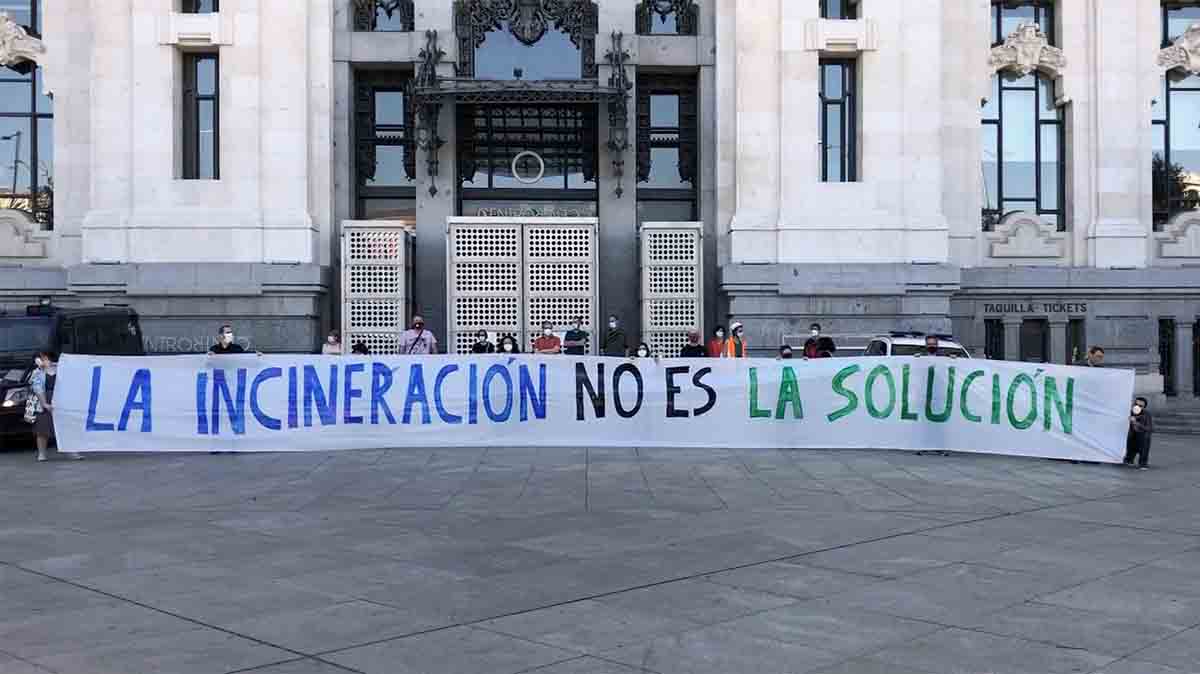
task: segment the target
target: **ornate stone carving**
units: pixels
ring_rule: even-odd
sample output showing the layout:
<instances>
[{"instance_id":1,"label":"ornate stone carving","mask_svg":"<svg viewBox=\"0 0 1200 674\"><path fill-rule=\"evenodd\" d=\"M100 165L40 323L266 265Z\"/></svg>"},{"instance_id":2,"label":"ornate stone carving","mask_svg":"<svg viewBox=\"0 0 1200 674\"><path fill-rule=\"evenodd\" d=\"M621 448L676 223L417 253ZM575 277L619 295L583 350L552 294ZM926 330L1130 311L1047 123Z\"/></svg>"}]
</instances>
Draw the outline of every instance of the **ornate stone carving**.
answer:
<instances>
[{"instance_id":1,"label":"ornate stone carving","mask_svg":"<svg viewBox=\"0 0 1200 674\"><path fill-rule=\"evenodd\" d=\"M699 8L694 0L642 0L636 7L636 26L638 35L648 35L653 33L653 22L657 19L664 23L669 16L673 15L676 22L676 34L681 35L697 35Z\"/></svg>"},{"instance_id":2,"label":"ornate stone carving","mask_svg":"<svg viewBox=\"0 0 1200 674\"><path fill-rule=\"evenodd\" d=\"M1035 23L1025 23L1020 25L1002 44L992 48L989 57L989 76L1000 71L1007 71L1023 77L1038 70L1054 78L1060 78L1066 66L1066 59L1061 49L1051 46L1041 29Z\"/></svg>"},{"instance_id":3,"label":"ornate stone carving","mask_svg":"<svg viewBox=\"0 0 1200 674\"><path fill-rule=\"evenodd\" d=\"M1160 257L1177 259L1184 258L1200 258L1200 211L1184 211L1172 217L1166 224L1163 231L1155 233L1155 237L1158 241Z\"/></svg>"},{"instance_id":4,"label":"ornate stone carving","mask_svg":"<svg viewBox=\"0 0 1200 674\"><path fill-rule=\"evenodd\" d=\"M457 0L454 9L456 35L459 39L459 61L458 76L463 77L474 77L474 50L483 44L488 32L507 28L516 39L526 45L534 45L552 25L568 34L573 44L580 48L584 77L596 77L597 72L594 55L595 37L598 32L598 5L591 0Z\"/></svg>"},{"instance_id":5,"label":"ornate stone carving","mask_svg":"<svg viewBox=\"0 0 1200 674\"><path fill-rule=\"evenodd\" d=\"M995 258L1059 258L1063 255L1065 232L1059 232L1056 226L1033 213L1020 211L1011 213L1002 218L994 230L984 233L990 244L990 257Z\"/></svg>"},{"instance_id":6,"label":"ornate stone carving","mask_svg":"<svg viewBox=\"0 0 1200 674\"><path fill-rule=\"evenodd\" d=\"M9 258L46 258L44 242L32 240L32 233L39 224L25 212L13 209L0 209L0 259Z\"/></svg>"},{"instance_id":7,"label":"ornate stone carving","mask_svg":"<svg viewBox=\"0 0 1200 674\"><path fill-rule=\"evenodd\" d=\"M1159 51L1157 59L1158 65L1167 70L1178 68L1194 75L1200 74L1200 23L1192 25L1168 47Z\"/></svg>"},{"instance_id":8,"label":"ornate stone carving","mask_svg":"<svg viewBox=\"0 0 1200 674\"><path fill-rule=\"evenodd\" d=\"M402 31L410 32L414 31L414 5L413 0L354 0L354 31L370 32L376 29L378 11L383 11L388 18L398 17L401 24Z\"/></svg>"},{"instance_id":9,"label":"ornate stone carving","mask_svg":"<svg viewBox=\"0 0 1200 674\"><path fill-rule=\"evenodd\" d=\"M9 66L17 65L24 61L37 62L40 56L46 52L45 46L41 40L30 36L24 27L16 23L4 12L0 12L0 65Z\"/></svg>"}]
</instances>

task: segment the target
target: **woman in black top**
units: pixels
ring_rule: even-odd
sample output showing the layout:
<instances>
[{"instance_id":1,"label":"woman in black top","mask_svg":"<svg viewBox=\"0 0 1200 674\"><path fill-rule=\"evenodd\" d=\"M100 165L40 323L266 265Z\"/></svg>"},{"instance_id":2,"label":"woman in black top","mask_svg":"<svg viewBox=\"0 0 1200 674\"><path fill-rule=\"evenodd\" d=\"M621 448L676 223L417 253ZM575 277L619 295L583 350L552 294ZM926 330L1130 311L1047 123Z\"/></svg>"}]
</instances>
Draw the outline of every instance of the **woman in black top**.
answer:
<instances>
[{"instance_id":1,"label":"woman in black top","mask_svg":"<svg viewBox=\"0 0 1200 674\"><path fill-rule=\"evenodd\" d=\"M495 346L487 338L488 336L486 331L479 331L477 334L477 341L471 346L471 353L476 354L494 353L496 350Z\"/></svg>"}]
</instances>

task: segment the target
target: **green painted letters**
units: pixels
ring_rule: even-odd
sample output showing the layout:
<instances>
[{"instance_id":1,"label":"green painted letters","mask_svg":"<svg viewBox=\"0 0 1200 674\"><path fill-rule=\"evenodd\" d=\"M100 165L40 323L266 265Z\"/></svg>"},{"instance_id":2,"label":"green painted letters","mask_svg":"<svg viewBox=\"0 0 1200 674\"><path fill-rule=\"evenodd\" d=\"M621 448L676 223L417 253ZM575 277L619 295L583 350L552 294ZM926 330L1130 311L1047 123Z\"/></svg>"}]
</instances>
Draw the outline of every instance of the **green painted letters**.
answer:
<instances>
[{"instance_id":1,"label":"green painted letters","mask_svg":"<svg viewBox=\"0 0 1200 674\"><path fill-rule=\"evenodd\" d=\"M840 409L827 415L828 421L832 422L840 419L852 413L858 406L858 397L856 393L845 388L844 381L861 370L858 365L852 365L839 371L834 377L832 381L832 388L834 392L846 399L846 404Z\"/></svg>"},{"instance_id":2,"label":"green painted letters","mask_svg":"<svg viewBox=\"0 0 1200 674\"><path fill-rule=\"evenodd\" d=\"M758 387L757 368L750 367L749 370L749 405L751 418L768 418L772 415L769 410L760 409L758 406Z\"/></svg>"},{"instance_id":3,"label":"green painted letters","mask_svg":"<svg viewBox=\"0 0 1200 674\"><path fill-rule=\"evenodd\" d=\"M798 384L795 373L792 367L786 366L782 368L780 388L775 415L775 419L784 419L788 402L792 403L793 419L803 419L803 409Z\"/></svg>"},{"instance_id":4,"label":"green painted letters","mask_svg":"<svg viewBox=\"0 0 1200 674\"><path fill-rule=\"evenodd\" d=\"M914 421L919 419L918 415L909 410L910 369L910 365L902 365L902 374L901 379L902 383L901 390L901 420Z\"/></svg>"},{"instance_id":5,"label":"green painted letters","mask_svg":"<svg viewBox=\"0 0 1200 674\"><path fill-rule=\"evenodd\" d=\"M1067 378L1065 405L1059 394L1056 379L1052 377L1045 377L1045 385L1043 410L1044 416L1044 430L1050 431L1052 427L1052 411L1057 410L1063 432L1068 435L1072 435L1073 425L1073 400L1074 378Z\"/></svg>"},{"instance_id":6,"label":"green painted letters","mask_svg":"<svg viewBox=\"0 0 1200 674\"><path fill-rule=\"evenodd\" d=\"M981 423L983 418L972 413L968 406L969 390L975 379L985 375L985 372L981 370L976 370L967 375L963 382L960 398L960 410L963 417L969 421L976 423Z\"/></svg>"},{"instance_id":7,"label":"green painted letters","mask_svg":"<svg viewBox=\"0 0 1200 674\"><path fill-rule=\"evenodd\" d=\"M887 365L880 365L873 369L867 376L865 383L865 400L868 413L875 419L883 419L891 416L895 409L896 401L896 389L894 377ZM888 402L886 407L881 410L876 406L873 393L875 381L881 375L887 383L888 395Z\"/></svg>"},{"instance_id":8,"label":"green painted letters","mask_svg":"<svg viewBox=\"0 0 1200 674\"><path fill-rule=\"evenodd\" d=\"M936 373L936 366L930 366L928 370L926 392L925 413L927 420L937 423L945 423L951 415L953 410L954 390L956 375L956 368L951 366L948 370L948 378L944 411L935 413L932 408L934 393L933 389Z\"/></svg>"},{"instance_id":9,"label":"green painted letters","mask_svg":"<svg viewBox=\"0 0 1200 674\"><path fill-rule=\"evenodd\" d=\"M1033 380L1029 375L1022 373L1015 376L1009 387L1007 397L1007 415L1009 422L1015 429L1022 430L1029 429L1037 420L1037 395L1036 386ZM1027 385L1029 389L1030 408L1028 413L1023 419L1017 419L1014 407L1017 388L1023 384Z\"/></svg>"}]
</instances>

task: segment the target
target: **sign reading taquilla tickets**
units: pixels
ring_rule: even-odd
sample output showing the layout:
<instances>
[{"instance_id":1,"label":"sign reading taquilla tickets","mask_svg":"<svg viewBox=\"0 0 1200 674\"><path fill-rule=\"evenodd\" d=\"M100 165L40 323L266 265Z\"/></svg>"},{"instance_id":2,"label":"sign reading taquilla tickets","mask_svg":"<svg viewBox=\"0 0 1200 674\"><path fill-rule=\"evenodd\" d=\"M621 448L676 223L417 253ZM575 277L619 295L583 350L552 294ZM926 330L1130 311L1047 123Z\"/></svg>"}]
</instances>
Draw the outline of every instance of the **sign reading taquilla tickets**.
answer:
<instances>
[{"instance_id":1,"label":"sign reading taquilla tickets","mask_svg":"<svg viewBox=\"0 0 1200 674\"><path fill-rule=\"evenodd\" d=\"M235 355L138 358L63 355L55 398L55 423L61 448L68 451L286 451L453 446L780 448L946 450L1109 462L1123 460L1133 379L1132 371L937 357L841 358L802 361L759 359L645 359L518 356L347 357L295 355Z\"/></svg>"}]
</instances>

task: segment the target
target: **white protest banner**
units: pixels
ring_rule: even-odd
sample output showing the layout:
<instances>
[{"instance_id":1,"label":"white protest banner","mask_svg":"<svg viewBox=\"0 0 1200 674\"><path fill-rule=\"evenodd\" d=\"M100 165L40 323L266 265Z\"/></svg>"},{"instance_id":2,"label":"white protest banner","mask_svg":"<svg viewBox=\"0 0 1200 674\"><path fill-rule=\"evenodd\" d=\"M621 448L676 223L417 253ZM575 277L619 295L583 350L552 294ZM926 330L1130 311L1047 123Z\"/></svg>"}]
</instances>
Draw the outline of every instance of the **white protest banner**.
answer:
<instances>
[{"instance_id":1,"label":"white protest banner","mask_svg":"<svg viewBox=\"0 0 1200 674\"><path fill-rule=\"evenodd\" d=\"M96 357L64 355L60 363L54 415L60 446L66 451L290 451L451 446L857 448L964 451L1119 463L1123 457L1133 385L1133 371L935 357L843 358L810 360L728 359L625 359L558 356L425 356L421 357L253 356Z\"/></svg>"}]
</instances>

